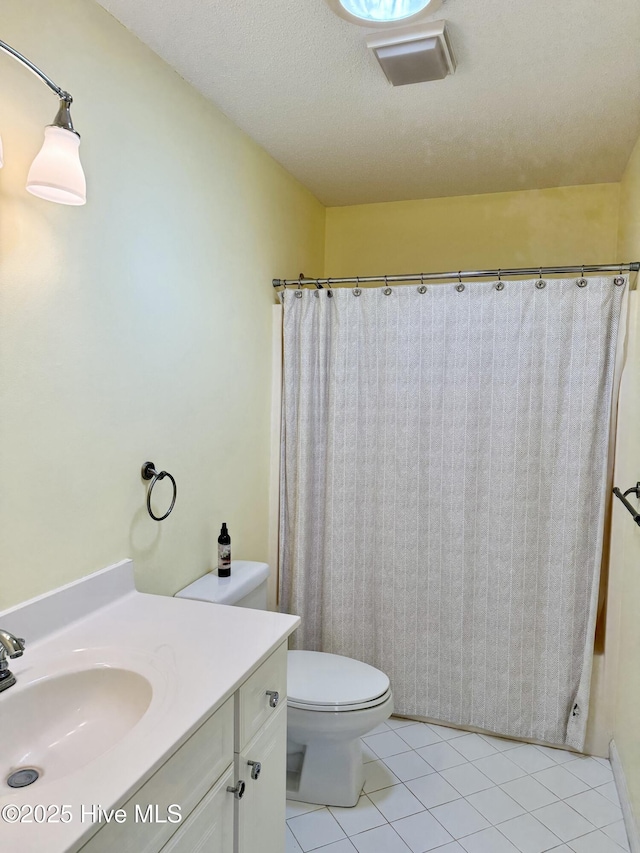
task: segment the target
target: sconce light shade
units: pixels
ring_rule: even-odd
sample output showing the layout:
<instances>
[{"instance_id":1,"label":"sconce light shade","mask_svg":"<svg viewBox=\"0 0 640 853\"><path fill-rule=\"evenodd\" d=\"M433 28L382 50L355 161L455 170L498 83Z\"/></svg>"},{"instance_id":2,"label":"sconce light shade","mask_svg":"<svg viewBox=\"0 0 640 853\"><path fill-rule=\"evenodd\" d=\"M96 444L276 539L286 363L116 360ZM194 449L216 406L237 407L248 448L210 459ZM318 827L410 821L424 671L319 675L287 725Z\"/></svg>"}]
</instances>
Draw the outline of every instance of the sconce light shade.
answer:
<instances>
[{"instance_id":1,"label":"sconce light shade","mask_svg":"<svg viewBox=\"0 0 640 853\"><path fill-rule=\"evenodd\" d=\"M79 156L80 138L77 133L52 125L45 128L45 137L43 145L33 162L28 175L26 189L32 194L46 200L69 205L84 205L86 201L86 182Z\"/></svg>"}]
</instances>

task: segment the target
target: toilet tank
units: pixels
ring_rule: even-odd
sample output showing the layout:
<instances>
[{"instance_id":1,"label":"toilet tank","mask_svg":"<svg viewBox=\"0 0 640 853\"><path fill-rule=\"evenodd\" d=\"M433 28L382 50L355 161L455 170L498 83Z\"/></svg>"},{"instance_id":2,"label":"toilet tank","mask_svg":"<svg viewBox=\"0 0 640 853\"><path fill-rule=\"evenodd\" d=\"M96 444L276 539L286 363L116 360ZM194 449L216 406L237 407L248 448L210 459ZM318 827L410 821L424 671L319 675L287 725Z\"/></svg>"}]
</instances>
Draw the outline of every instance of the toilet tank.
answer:
<instances>
[{"instance_id":1,"label":"toilet tank","mask_svg":"<svg viewBox=\"0 0 640 853\"><path fill-rule=\"evenodd\" d=\"M209 572L174 595L177 597L206 601L214 603L263 610L267 610L267 581L269 574L269 567L267 563L233 560L231 564L231 577L218 577L217 572Z\"/></svg>"}]
</instances>

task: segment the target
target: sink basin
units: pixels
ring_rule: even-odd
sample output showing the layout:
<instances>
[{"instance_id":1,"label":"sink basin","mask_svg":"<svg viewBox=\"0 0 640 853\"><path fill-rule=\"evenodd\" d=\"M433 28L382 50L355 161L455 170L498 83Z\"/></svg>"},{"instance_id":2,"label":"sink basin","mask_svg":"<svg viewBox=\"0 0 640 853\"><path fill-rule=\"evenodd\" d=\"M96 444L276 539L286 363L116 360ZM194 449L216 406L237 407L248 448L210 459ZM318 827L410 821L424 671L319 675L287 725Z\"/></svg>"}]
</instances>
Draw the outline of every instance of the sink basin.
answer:
<instances>
[{"instance_id":1,"label":"sink basin","mask_svg":"<svg viewBox=\"0 0 640 853\"><path fill-rule=\"evenodd\" d=\"M69 774L86 765L110 749L128 733L144 715L151 702L153 691L150 682L138 673L126 669L103 666L44 677L20 687L20 683L0 694L0 718L6 738L0 755L0 794L13 790L6 784L7 777L16 770L27 767L37 769L42 782L53 780Z\"/></svg>"}]
</instances>

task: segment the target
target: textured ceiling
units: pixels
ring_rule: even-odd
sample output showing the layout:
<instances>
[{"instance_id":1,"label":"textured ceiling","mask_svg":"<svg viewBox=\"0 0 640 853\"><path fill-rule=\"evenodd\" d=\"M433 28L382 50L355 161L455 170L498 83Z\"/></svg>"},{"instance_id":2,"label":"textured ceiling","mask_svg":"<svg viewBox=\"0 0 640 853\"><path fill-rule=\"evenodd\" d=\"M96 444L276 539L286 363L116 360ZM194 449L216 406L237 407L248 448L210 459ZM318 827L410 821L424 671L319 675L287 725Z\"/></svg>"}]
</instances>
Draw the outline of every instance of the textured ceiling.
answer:
<instances>
[{"instance_id":1,"label":"textured ceiling","mask_svg":"<svg viewBox=\"0 0 640 853\"><path fill-rule=\"evenodd\" d=\"M438 82L391 88L364 40L371 30L347 23L331 12L324 0L101 0L101 4L222 110L328 206L618 181L640 129L640 1L624 0L449 0L434 17L447 19L458 66L455 75Z\"/></svg>"}]
</instances>

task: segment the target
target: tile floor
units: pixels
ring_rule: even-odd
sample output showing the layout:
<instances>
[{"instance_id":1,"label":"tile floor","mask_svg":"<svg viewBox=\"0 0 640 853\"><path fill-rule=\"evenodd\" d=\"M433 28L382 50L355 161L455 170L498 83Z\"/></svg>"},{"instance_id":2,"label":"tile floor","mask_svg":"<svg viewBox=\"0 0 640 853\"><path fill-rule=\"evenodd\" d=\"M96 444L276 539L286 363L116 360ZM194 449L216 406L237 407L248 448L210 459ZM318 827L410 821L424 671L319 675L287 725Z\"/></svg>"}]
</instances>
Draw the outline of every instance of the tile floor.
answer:
<instances>
[{"instance_id":1,"label":"tile floor","mask_svg":"<svg viewBox=\"0 0 640 853\"><path fill-rule=\"evenodd\" d=\"M358 805L352 809L328 808L290 801L287 805L287 853L429 853L544 853L618 853L629 850L616 788L608 760L577 756L569 752L535 746L392 717L363 740L366 783Z\"/></svg>"}]
</instances>

